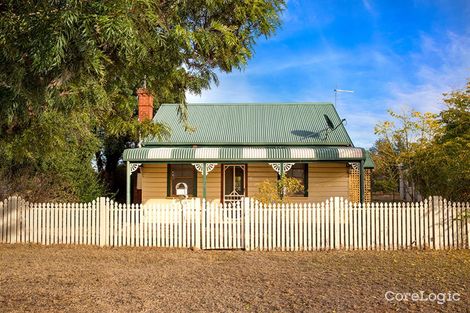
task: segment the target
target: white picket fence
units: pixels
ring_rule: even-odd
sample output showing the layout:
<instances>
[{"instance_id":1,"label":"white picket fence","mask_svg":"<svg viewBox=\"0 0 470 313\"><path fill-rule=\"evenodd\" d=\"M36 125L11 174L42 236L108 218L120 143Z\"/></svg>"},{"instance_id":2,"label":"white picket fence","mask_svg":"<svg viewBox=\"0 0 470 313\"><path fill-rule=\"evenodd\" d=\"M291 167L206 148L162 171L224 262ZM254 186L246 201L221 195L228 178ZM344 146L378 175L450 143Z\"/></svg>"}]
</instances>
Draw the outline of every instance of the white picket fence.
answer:
<instances>
[{"instance_id":1,"label":"white picket fence","mask_svg":"<svg viewBox=\"0 0 470 313\"><path fill-rule=\"evenodd\" d=\"M210 203L195 199L165 204L139 205L127 205L114 202L106 198L100 198L90 203L29 203L18 197L11 197L0 203L0 243L79 244L106 246L141 246L216 249L275 250L295 251L337 249L357 250L440 249L455 249L470 248L470 203L450 202L436 196L420 203L385 203L355 204L341 198L333 198L322 203L265 205L247 198L235 205Z\"/></svg>"}]
</instances>

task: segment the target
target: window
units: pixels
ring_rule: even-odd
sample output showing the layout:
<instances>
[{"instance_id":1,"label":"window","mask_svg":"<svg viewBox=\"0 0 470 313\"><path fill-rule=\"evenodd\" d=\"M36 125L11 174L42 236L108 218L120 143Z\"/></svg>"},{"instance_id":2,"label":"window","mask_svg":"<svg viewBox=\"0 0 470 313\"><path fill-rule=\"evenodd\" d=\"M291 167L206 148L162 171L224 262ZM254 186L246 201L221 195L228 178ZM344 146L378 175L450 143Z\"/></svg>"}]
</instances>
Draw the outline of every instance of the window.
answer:
<instances>
[{"instance_id":1,"label":"window","mask_svg":"<svg viewBox=\"0 0 470 313\"><path fill-rule=\"evenodd\" d=\"M304 187L304 190L288 195L291 196L301 196L308 197L308 164L306 163L295 163L290 170L285 173L286 177L297 178Z\"/></svg>"},{"instance_id":2,"label":"window","mask_svg":"<svg viewBox=\"0 0 470 313\"><path fill-rule=\"evenodd\" d=\"M197 196L197 192L196 188L197 184L197 174L195 169L193 165L187 164L169 164L168 167L168 171L167 192L168 196L172 197L176 196L176 185L181 182L186 184L188 187L188 196Z\"/></svg>"}]
</instances>

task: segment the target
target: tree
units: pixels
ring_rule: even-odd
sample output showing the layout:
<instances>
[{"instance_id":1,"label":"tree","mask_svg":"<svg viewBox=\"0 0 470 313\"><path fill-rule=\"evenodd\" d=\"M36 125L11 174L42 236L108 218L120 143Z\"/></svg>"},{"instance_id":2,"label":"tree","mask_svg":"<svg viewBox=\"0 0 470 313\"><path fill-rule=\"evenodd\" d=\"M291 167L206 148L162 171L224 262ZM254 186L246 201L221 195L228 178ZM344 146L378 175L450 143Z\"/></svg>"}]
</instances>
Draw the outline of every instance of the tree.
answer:
<instances>
[{"instance_id":1,"label":"tree","mask_svg":"<svg viewBox=\"0 0 470 313\"><path fill-rule=\"evenodd\" d=\"M444 101L447 107L438 116L439 129L431 144L416 150L412 166L414 176L417 177L417 181L423 194L428 195L441 195L451 200L462 201L470 201L470 159L467 152L470 151L470 80L464 90L457 90L445 95Z\"/></svg>"},{"instance_id":2,"label":"tree","mask_svg":"<svg viewBox=\"0 0 470 313\"><path fill-rule=\"evenodd\" d=\"M379 139L372 150L372 155L376 164L374 177L377 181L374 185L375 190L389 191L397 188L398 179L401 167L404 181L413 186L422 196L441 195L451 200L464 201L470 201L470 158L468 158L468 152L470 148L470 80L465 90L458 90L445 95L444 101L446 108L438 114L424 113L413 111L401 115L390 111L393 121L388 121L378 124L376 129Z\"/></svg>"},{"instance_id":3,"label":"tree","mask_svg":"<svg viewBox=\"0 0 470 313\"><path fill-rule=\"evenodd\" d=\"M414 160L416 151L431 144L432 141L438 129L437 115L430 113L421 113L414 110L400 114L389 110L389 113L393 120L380 123L375 127L375 133L380 136L371 152L376 164L376 169L374 172L374 191L383 191L388 192L398 190L399 179L401 174L403 180L413 187L417 179L414 175L414 171L410 170ZM415 192L411 192L410 199L415 197Z\"/></svg>"},{"instance_id":4,"label":"tree","mask_svg":"<svg viewBox=\"0 0 470 313\"><path fill-rule=\"evenodd\" d=\"M395 192L398 190L399 182L398 160L399 154L397 150L393 148L392 144L388 140L381 138L375 142L374 146L370 151L375 164L375 168L373 172L373 177L372 182L374 191L381 191L386 193Z\"/></svg>"},{"instance_id":5,"label":"tree","mask_svg":"<svg viewBox=\"0 0 470 313\"><path fill-rule=\"evenodd\" d=\"M52 177L50 187L75 199L87 199L103 192L97 174L92 178L94 169L115 171L123 148L133 146L140 136L153 135L162 138L171 132L166 125L147 122L137 123L135 91L145 79L148 89L156 98L157 103L170 102L180 103L179 118L184 123L186 116L185 96L187 92L199 93L217 81L216 70L226 72L243 68L252 55L256 39L261 36L270 36L280 23L279 15L284 6L284 0L266 0L230 1L214 0L174 1L148 0L78 1L72 0L35 1L17 1L11 0L0 3L0 148L0 179L10 186L6 192L22 191L12 181L23 176L25 181L46 176ZM76 178L85 176L93 181L94 191L87 190ZM42 189L41 184L31 189Z\"/></svg>"}]
</instances>

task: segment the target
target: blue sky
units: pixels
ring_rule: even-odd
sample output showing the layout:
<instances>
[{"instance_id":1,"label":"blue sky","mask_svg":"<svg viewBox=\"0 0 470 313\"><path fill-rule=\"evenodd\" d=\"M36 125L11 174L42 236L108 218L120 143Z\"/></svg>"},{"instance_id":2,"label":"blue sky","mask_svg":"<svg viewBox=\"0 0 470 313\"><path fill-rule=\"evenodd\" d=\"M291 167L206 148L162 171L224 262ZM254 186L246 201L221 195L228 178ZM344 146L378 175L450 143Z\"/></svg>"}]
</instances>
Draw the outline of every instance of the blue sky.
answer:
<instances>
[{"instance_id":1,"label":"blue sky","mask_svg":"<svg viewBox=\"0 0 470 313\"><path fill-rule=\"evenodd\" d=\"M282 17L283 24L273 37L259 40L255 47L255 54L245 69L227 74L219 73L220 84L199 95L188 95L188 102L307 102L325 101L334 102L334 89L351 89L354 93L338 94L337 108L341 116L347 119L347 128L356 146L370 147L376 139L373 131L375 123L387 119L387 108L401 111L411 109L437 112L442 106L442 93L462 88L470 75L470 1L450 0L420 0L396 1L356 0L347 1L307 0L289 0Z\"/></svg>"}]
</instances>

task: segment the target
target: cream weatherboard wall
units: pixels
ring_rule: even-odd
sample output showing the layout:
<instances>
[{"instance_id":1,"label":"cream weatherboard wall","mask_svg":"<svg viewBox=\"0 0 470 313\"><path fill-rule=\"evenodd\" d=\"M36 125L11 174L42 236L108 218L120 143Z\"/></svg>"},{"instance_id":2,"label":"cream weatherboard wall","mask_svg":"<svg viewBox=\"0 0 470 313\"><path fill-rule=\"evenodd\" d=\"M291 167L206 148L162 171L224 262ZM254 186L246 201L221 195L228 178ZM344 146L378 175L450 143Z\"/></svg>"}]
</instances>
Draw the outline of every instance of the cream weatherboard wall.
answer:
<instances>
[{"instance_id":1,"label":"cream weatherboard wall","mask_svg":"<svg viewBox=\"0 0 470 313\"><path fill-rule=\"evenodd\" d=\"M319 162L317 163L309 163L309 179L308 181L309 197L299 198L303 202L320 202L332 197L341 197L348 198L348 166L344 163L326 163Z\"/></svg>"},{"instance_id":2,"label":"cream weatherboard wall","mask_svg":"<svg viewBox=\"0 0 470 313\"><path fill-rule=\"evenodd\" d=\"M141 171L142 179L141 177L142 193L142 203L159 202L164 202L167 197L167 164L146 164L141 167Z\"/></svg>"},{"instance_id":3,"label":"cream weatherboard wall","mask_svg":"<svg viewBox=\"0 0 470 313\"><path fill-rule=\"evenodd\" d=\"M341 197L348 198L349 185L348 178L348 169L345 163L324 162L309 163L308 174L308 184L309 190L308 197L296 197L291 199L296 202L320 202L332 197ZM165 202L173 200L167 197L167 164L146 164L141 167L142 203ZM258 184L268 179L276 179L277 175L270 165L265 163L252 163L247 166L248 188L248 196L253 197L258 191ZM221 166L219 163L207 176L207 199L210 201L220 201L222 180L221 175ZM198 172L197 187L198 197L202 197L202 175Z\"/></svg>"}]
</instances>

